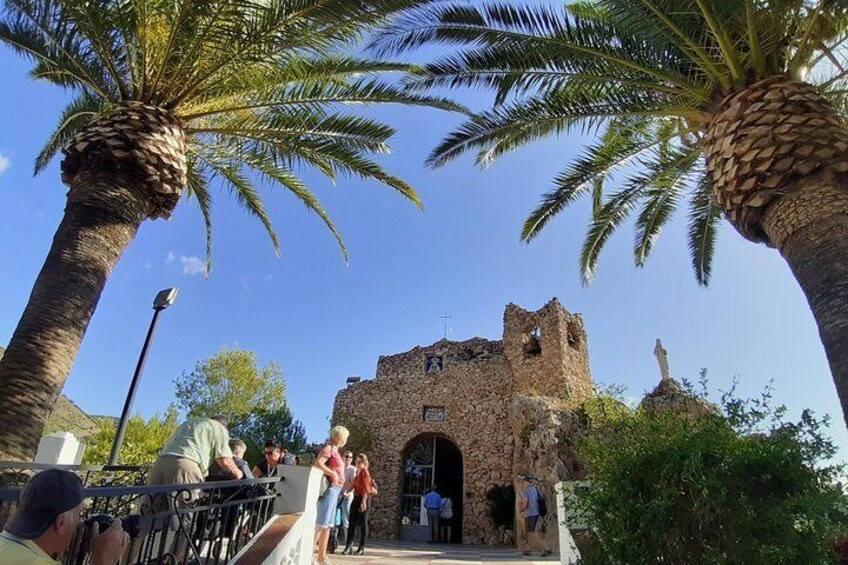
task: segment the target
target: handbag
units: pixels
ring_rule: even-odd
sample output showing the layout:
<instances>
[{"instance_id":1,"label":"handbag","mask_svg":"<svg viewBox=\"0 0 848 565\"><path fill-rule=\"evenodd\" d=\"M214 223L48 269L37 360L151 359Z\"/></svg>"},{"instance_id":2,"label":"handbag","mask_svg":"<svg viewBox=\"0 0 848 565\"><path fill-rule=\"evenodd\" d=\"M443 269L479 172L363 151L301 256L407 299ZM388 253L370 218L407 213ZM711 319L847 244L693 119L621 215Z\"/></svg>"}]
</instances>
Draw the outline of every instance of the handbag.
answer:
<instances>
[{"instance_id":1,"label":"handbag","mask_svg":"<svg viewBox=\"0 0 848 565\"><path fill-rule=\"evenodd\" d=\"M330 487L330 482L326 475L322 475L322 476L319 488L319 493L318 500L323 500L325 497Z\"/></svg>"}]
</instances>

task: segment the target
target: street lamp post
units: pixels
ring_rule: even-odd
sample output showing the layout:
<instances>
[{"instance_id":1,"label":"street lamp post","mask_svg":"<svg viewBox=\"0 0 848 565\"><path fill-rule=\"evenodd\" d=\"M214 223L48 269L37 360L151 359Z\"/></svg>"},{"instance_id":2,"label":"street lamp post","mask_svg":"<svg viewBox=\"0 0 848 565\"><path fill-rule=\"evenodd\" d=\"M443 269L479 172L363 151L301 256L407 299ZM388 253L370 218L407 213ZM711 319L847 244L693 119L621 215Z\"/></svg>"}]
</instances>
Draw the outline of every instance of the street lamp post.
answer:
<instances>
[{"instance_id":1,"label":"street lamp post","mask_svg":"<svg viewBox=\"0 0 848 565\"><path fill-rule=\"evenodd\" d=\"M159 292L154 300L153 306L154 312L137 364L125 402L112 448L109 459L108 465L113 466L117 464L118 457L125 433L140 378L144 368L149 348L157 325L159 314L175 302L178 292L178 288L169 288Z\"/></svg>"}]
</instances>

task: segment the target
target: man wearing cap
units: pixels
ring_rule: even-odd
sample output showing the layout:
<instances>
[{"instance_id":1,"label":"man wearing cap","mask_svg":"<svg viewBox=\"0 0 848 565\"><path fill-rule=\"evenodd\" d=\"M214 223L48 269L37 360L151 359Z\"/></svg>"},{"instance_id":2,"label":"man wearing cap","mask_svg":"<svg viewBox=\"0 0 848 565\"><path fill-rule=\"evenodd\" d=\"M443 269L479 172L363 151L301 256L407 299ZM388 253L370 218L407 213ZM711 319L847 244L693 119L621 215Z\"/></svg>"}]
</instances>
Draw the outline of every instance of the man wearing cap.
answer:
<instances>
[{"instance_id":1,"label":"man wearing cap","mask_svg":"<svg viewBox=\"0 0 848 565\"><path fill-rule=\"evenodd\" d=\"M526 556L530 555L530 551L534 546L542 548L541 556L546 557L552 553L539 532L539 526L544 527L544 518L541 514L539 501L543 496L537 485L535 483L536 479L528 475L519 475L520 485L522 489L521 496L519 502L519 510L524 518L524 538L526 545L526 549L522 553Z\"/></svg>"},{"instance_id":2,"label":"man wearing cap","mask_svg":"<svg viewBox=\"0 0 848 565\"><path fill-rule=\"evenodd\" d=\"M80 523L80 513L84 497L83 487L79 477L70 472L56 469L50 469L41 472L32 477L22 490L17 509L0 533L0 562L4 565L58 565L56 558L68 550ZM128 535L123 531L120 519L116 519L105 532L100 532L97 523L93 526L90 550L90 565L115 565L129 543Z\"/></svg>"}]
</instances>

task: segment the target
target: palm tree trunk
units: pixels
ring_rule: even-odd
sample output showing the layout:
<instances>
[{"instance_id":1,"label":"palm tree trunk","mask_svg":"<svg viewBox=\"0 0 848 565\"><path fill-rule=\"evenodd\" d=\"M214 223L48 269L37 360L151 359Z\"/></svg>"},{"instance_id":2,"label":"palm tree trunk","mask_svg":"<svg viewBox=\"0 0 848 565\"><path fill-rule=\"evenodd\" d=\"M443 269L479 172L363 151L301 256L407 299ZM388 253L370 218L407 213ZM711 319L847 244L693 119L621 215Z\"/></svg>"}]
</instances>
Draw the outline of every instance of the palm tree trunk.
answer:
<instances>
[{"instance_id":1,"label":"palm tree trunk","mask_svg":"<svg viewBox=\"0 0 848 565\"><path fill-rule=\"evenodd\" d=\"M714 111L706 134L706 160L714 194L728 221L747 239L778 248L789 265L806 296L816 320L840 401L845 421L848 426L848 265L848 127L818 90L809 84L782 75L764 79L724 99Z\"/></svg>"},{"instance_id":2,"label":"palm tree trunk","mask_svg":"<svg viewBox=\"0 0 848 565\"><path fill-rule=\"evenodd\" d=\"M848 186L831 179L806 187L781 198L765 215L764 228L770 239L779 249L805 294L817 323L846 423L848 426Z\"/></svg>"},{"instance_id":3,"label":"palm tree trunk","mask_svg":"<svg viewBox=\"0 0 848 565\"><path fill-rule=\"evenodd\" d=\"M140 180L113 170L99 173L79 172L74 176L63 219L54 237L50 251L35 284L27 305L0 364L0 459L29 460L35 455L46 421L71 369L92 315L108 278L126 248L134 238L140 225L150 213L151 205Z\"/></svg>"}]
</instances>

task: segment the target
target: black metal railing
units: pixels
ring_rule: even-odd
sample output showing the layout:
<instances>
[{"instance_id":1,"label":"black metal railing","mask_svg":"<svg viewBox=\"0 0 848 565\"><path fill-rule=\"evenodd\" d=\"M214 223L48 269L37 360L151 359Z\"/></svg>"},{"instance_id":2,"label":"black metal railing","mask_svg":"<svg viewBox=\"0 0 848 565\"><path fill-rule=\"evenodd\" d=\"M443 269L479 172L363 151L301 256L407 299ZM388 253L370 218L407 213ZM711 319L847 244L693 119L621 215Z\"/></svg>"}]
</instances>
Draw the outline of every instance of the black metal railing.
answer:
<instances>
[{"instance_id":1,"label":"black metal railing","mask_svg":"<svg viewBox=\"0 0 848 565\"><path fill-rule=\"evenodd\" d=\"M105 525L113 518L121 518L125 530L129 533L131 541L122 562L128 565L182 563L226 564L230 561L273 515L274 501L280 494L280 478L211 482L199 484L158 486L89 486L85 488L86 500L83 509L83 520L98 520ZM83 565L88 551L89 529L81 525L68 551L60 560L66 565ZM10 515L17 503L20 487L0 487L0 514Z\"/></svg>"},{"instance_id":2,"label":"black metal railing","mask_svg":"<svg viewBox=\"0 0 848 565\"><path fill-rule=\"evenodd\" d=\"M0 487L19 487L24 485L33 474L43 470L55 468L73 472L81 478L84 486L116 486L133 485L137 486L146 485L148 466L128 466L120 465L112 466L64 465L37 463L29 463L14 461L0 461Z\"/></svg>"}]
</instances>

